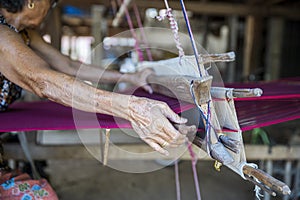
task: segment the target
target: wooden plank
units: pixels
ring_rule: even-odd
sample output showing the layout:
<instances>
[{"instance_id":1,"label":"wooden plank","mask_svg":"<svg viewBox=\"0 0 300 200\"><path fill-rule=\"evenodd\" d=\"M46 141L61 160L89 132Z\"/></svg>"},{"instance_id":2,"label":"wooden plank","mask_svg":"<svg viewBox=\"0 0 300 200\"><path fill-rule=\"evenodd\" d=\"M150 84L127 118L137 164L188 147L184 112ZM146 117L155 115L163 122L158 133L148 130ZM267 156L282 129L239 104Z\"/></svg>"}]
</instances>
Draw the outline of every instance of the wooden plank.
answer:
<instances>
[{"instance_id":1,"label":"wooden plank","mask_svg":"<svg viewBox=\"0 0 300 200\"><path fill-rule=\"evenodd\" d=\"M49 19L47 22L47 33L49 33L51 38L51 45L57 49L60 50L61 48L62 27L61 18L61 11L59 7L56 7L51 13L48 19Z\"/></svg>"},{"instance_id":2,"label":"wooden plank","mask_svg":"<svg viewBox=\"0 0 300 200\"><path fill-rule=\"evenodd\" d=\"M210 100L210 91L212 79L212 77L210 76L203 78L199 78L187 76L162 76L150 75L147 80L147 82L151 84L151 86L155 92L179 99L183 101L185 101L194 104L194 101L191 92L189 92L191 83L193 80L193 89L195 97L196 102L197 101L199 105L205 103Z\"/></svg>"},{"instance_id":3,"label":"wooden plank","mask_svg":"<svg viewBox=\"0 0 300 200\"><path fill-rule=\"evenodd\" d=\"M52 146L48 145L46 146L36 145L35 143L31 143L29 147L29 151L31 152L33 159L94 159L84 146L80 145L68 145ZM300 146L291 146L291 147L280 145L271 148L271 150L268 146L256 145L245 145L245 149L247 160L300 160ZM143 160L150 160L162 158L160 154L142 154L138 157L132 157L130 153L125 152L149 152L153 151L149 146L143 143L137 143L135 144L114 144L119 148L125 151L119 151L115 148L110 148L109 159L123 160L121 159L130 160L134 159ZM11 144L5 143L4 146L5 157L12 159L25 159L24 155L21 148L19 144ZM211 160L208 155L200 149L194 145L194 151L197 152L197 155L200 160ZM100 151L100 142L99 145L91 145L87 147L94 152ZM181 157L180 159L185 160L190 160L190 154L186 151ZM164 157L167 159L169 157Z\"/></svg>"}]
</instances>

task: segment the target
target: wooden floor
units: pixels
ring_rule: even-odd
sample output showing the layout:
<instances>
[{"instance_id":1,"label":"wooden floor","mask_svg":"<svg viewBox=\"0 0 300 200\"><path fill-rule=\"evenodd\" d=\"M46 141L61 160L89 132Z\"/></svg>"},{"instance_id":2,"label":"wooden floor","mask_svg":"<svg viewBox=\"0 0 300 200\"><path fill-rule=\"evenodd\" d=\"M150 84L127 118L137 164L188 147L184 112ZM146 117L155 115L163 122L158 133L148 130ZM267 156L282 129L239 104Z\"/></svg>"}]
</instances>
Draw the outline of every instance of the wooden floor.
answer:
<instances>
[{"instance_id":1,"label":"wooden floor","mask_svg":"<svg viewBox=\"0 0 300 200\"><path fill-rule=\"evenodd\" d=\"M138 174L133 174L121 172L115 170L107 167L103 167L100 162L90 160L79 160L49 161L47 171L51 176L51 182L61 200L83 200L81 199L96 200L102 199L109 200L132 200L136 199L141 200L154 200L158 199L171 200L176 200L176 194L174 166L164 168L150 173ZM243 180L231 171L224 167L220 173L213 169L213 163L210 161L200 161L197 165L202 200L246 200L254 199L253 185ZM181 190L181 200L191 200L196 199L196 196L190 161L183 161L179 163ZM118 161L124 164L135 161ZM144 164L148 164L156 161L145 161Z\"/></svg>"}]
</instances>

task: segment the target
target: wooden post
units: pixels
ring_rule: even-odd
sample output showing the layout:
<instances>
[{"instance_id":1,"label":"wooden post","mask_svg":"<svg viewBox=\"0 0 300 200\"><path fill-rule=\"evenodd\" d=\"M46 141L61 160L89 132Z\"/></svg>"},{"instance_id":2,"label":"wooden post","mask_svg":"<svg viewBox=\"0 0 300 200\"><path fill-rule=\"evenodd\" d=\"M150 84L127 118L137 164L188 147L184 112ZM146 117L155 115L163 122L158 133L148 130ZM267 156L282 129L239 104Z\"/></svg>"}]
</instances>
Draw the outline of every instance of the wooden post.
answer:
<instances>
[{"instance_id":1,"label":"wooden post","mask_svg":"<svg viewBox=\"0 0 300 200\"><path fill-rule=\"evenodd\" d=\"M206 103L210 100L210 92L212 77L208 76L203 78L198 78L187 76L162 76L150 75L146 81L151 84L151 86L155 92L178 99L184 101L194 104L194 98L196 102L200 105ZM192 95L190 91L191 83L192 82L193 87L192 89L194 93L194 97Z\"/></svg>"},{"instance_id":2,"label":"wooden post","mask_svg":"<svg viewBox=\"0 0 300 200\"><path fill-rule=\"evenodd\" d=\"M228 50L236 52L237 45L238 31L238 16L231 16L228 18L229 24L229 29L230 31L228 39L229 48ZM227 82L234 82L235 80L235 66L236 66L235 62L231 62L227 64Z\"/></svg>"},{"instance_id":3,"label":"wooden post","mask_svg":"<svg viewBox=\"0 0 300 200\"><path fill-rule=\"evenodd\" d=\"M103 16L104 10L105 12L105 7L101 5L93 5L92 8L92 35L94 38L94 42L92 46L93 50L92 63L96 65L101 65L101 63L103 56L103 47L102 43L103 37L103 31L102 31L104 19Z\"/></svg>"},{"instance_id":4,"label":"wooden post","mask_svg":"<svg viewBox=\"0 0 300 200\"><path fill-rule=\"evenodd\" d=\"M51 13L51 17L50 15L49 18L52 19L47 21L48 25L48 32L50 35L51 39L51 43L56 49L60 50L61 48L62 29L61 18L61 11L60 7L56 7Z\"/></svg>"},{"instance_id":5,"label":"wooden post","mask_svg":"<svg viewBox=\"0 0 300 200\"><path fill-rule=\"evenodd\" d=\"M244 44L244 55L243 72L242 74L244 79L248 80L247 79L251 74L255 73L255 71L259 66L260 63L258 61L260 60L261 54L261 50L262 24L262 18L260 17L256 17L249 15L246 19L245 41Z\"/></svg>"},{"instance_id":6,"label":"wooden post","mask_svg":"<svg viewBox=\"0 0 300 200\"><path fill-rule=\"evenodd\" d=\"M283 36L284 20L280 18L271 18L268 23L267 43L266 46L266 59L265 57L266 65L266 71L264 79L268 81L273 80L275 80L279 78L281 59L282 44Z\"/></svg>"}]
</instances>

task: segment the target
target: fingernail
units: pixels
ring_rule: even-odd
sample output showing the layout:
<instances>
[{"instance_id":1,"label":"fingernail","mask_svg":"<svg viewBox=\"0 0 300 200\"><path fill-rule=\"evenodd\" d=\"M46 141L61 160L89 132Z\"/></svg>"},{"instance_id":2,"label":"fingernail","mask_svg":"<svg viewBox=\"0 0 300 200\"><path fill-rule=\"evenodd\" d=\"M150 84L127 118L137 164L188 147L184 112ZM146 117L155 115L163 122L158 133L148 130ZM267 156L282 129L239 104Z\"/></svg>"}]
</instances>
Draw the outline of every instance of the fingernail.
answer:
<instances>
[{"instance_id":1,"label":"fingernail","mask_svg":"<svg viewBox=\"0 0 300 200\"><path fill-rule=\"evenodd\" d=\"M196 126L194 125L192 125L190 130L192 131L196 131Z\"/></svg>"},{"instance_id":2,"label":"fingernail","mask_svg":"<svg viewBox=\"0 0 300 200\"><path fill-rule=\"evenodd\" d=\"M181 118L184 124L185 123L188 121L186 118Z\"/></svg>"},{"instance_id":3,"label":"fingernail","mask_svg":"<svg viewBox=\"0 0 300 200\"><path fill-rule=\"evenodd\" d=\"M166 152L164 153L167 157L168 156L170 155L168 151L164 151Z\"/></svg>"}]
</instances>

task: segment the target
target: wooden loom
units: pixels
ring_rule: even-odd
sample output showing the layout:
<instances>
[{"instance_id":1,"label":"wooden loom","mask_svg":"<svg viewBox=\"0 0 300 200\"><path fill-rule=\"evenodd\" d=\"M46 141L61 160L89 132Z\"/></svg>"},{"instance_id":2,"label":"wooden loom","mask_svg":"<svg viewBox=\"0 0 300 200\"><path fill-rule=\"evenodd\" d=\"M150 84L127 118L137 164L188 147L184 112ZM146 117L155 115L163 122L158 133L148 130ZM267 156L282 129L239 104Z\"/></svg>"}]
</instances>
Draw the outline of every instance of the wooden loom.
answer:
<instances>
[{"instance_id":1,"label":"wooden loom","mask_svg":"<svg viewBox=\"0 0 300 200\"><path fill-rule=\"evenodd\" d=\"M219 168L221 165L225 165L234 171L238 173L245 179L253 183L273 196L276 196L276 193L287 195L292 193L287 185L254 166L246 162L241 164L240 156L245 159L244 148L241 134L242 132L239 126L234 103L234 98L251 97L257 97L262 95L262 90L258 88L250 89L240 89L217 87L211 87L213 76L207 76L200 78L189 76L169 75L153 75L148 78L148 80L154 91L161 94L179 99L179 100L195 104L195 106L201 109L205 109L204 113L211 116L205 119L205 115L202 119L206 130L212 134L206 134L204 139L199 133L190 133L189 136L191 142L208 153L216 162L215 168ZM231 53L219 54L211 54L203 56L202 64L208 63L234 60L234 53L230 52ZM230 130L223 131L218 120L224 115L228 116L228 113L222 113L223 109L219 110L215 109L215 105L221 100L223 102L222 106L226 106L230 116L224 127ZM210 104L210 114L207 113L207 104ZM211 144L207 144L207 137L210 137ZM240 167L241 172L236 168ZM186 128L181 126L181 129Z\"/></svg>"},{"instance_id":2,"label":"wooden loom","mask_svg":"<svg viewBox=\"0 0 300 200\"><path fill-rule=\"evenodd\" d=\"M217 170L221 165L225 165L237 173L245 179L250 181L260 188L276 197L276 192L286 195L291 193L289 187L284 183L274 178L268 174L258 169L252 164L247 163L243 145L242 132L238 122L237 116L234 104L234 98L239 97L256 97L262 95L262 90L258 88L252 89L240 89L217 87L212 87L212 83L213 77L204 69L204 64L208 63L233 61L235 57L234 53L202 55L198 53L188 19L183 1L180 1L195 55L195 58L192 58L198 66L200 77L178 74L171 76L168 73L163 75L152 75L147 79L155 92L187 102L195 105L201 115L201 119L204 126L205 132L204 138L197 133L192 133L188 135L191 142L208 153L209 156L216 160L215 166ZM175 19L172 14L172 10L169 6L167 0L164 0L166 7L166 12L165 16L159 16L158 19L162 20L166 17L169 19L171 28L174 35L176 46L179 51L180 63L184 57L184 53L179 40L178 33L178 27ZM220 120L227 117L223 125L228 131L224 132L221 127ZM223 105L228 113L224 113L224 109L220 109ZM126 8L125 1L121 6ZM182 125L179 129L186 129ZM149 67L154 63L150 62ZM258 197L259 189L256 195ZM213 100L218 98L218 101ZM135 36L136 41L139 42Z\"/></svg>"}]
</instances>

